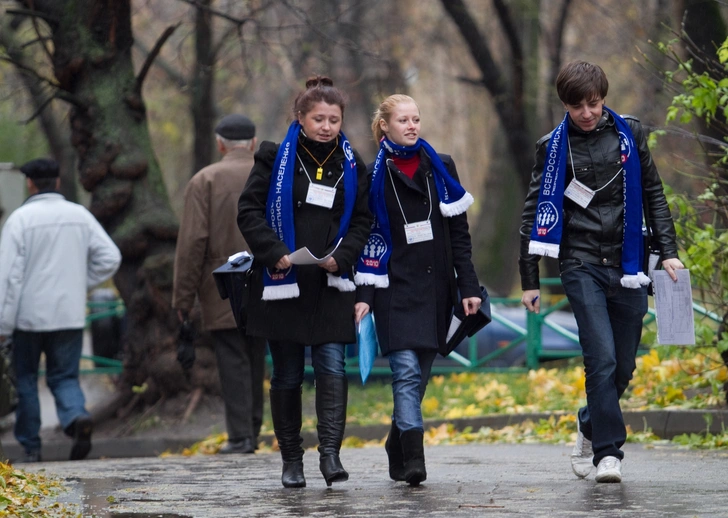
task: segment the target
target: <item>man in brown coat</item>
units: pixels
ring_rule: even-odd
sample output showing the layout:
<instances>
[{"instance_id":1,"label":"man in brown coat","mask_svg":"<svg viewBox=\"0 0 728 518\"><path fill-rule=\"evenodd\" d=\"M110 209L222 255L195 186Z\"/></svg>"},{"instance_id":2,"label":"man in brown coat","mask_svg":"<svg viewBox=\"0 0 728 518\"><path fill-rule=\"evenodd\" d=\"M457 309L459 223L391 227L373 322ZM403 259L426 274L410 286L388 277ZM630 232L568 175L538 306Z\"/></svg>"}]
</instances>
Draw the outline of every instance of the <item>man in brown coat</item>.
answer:
<instances>
[{"instance_id":1,"label":"man in brown coat","mask_svg":"<svg viewBox=\"0 0 728 518\"><path fill-rule=\"evenodd\" d=\"M197 295L202 311L202 327L213 335L225 410L228 442L219 453L254 453L262 421L265 340L241 335L237 329L229 301L221 299L211 271L227 262L230 255L249 249L237 226L237 202L253 165L253 154L256 145L255 125L245 116L234 114L223 118L215 129L218 150L223 156L221 161L204 168L192 177L184 192L184 206L177 243L174 268L173 307L177 310L181 322L186 321Z\"/></svg>"}]
</instances>

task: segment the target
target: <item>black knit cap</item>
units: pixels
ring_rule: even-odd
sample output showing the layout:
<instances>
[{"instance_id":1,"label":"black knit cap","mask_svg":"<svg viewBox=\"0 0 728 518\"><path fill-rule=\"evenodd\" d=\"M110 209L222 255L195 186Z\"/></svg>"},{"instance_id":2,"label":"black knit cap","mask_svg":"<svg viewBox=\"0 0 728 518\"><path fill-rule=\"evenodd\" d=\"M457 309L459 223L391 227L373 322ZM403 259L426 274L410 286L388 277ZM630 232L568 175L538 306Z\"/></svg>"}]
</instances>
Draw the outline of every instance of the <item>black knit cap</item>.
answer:
<instances>
[{"instance_id":1,"label":"black knit cap","mask_svg":"<svg viewBox=\"0 0 728 518\"><path fill-rule=\"evenodd\" d=\"M255 125L250 119L242 115L236 114L231 114L223 118L215 128L215 133L226 139L233 140L248 140L255 137Z\"/></svg>"},{"instance_id":2,"label":"black knit cap","mask_svg":"<svg viewBox=\"0 0 728 518\"><path fill-rule=\"evenodd\" d=\"M43 158L39 158L28 162L20 167L20 171L28 178L32 180L37 179L42 179L55 178L59 177L59 168L58 164L55 160Z\"/></svg>"}]
</instances>

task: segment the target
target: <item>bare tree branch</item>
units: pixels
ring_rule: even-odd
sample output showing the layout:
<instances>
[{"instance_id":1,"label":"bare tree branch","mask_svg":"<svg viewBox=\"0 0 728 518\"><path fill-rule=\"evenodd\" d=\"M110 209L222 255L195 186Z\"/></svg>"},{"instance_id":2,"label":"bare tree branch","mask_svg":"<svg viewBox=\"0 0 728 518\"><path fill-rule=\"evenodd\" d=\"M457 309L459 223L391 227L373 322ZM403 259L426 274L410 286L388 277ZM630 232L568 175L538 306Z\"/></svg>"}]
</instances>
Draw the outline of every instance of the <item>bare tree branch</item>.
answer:
<instances>
[{"instance_id":1,"label":"bare tree branch","mask_svg":"<svg viewBox=\"0 0 728 518\"><path fill-rule=\"evenodd\" d=\"M39 104L36 109L31 115L30 117L22 121L23 124L27 124L31 122L40 115L43 111L52 101L55 97L55 94L47 97L44 101Z\"/></svg>"},{"instance_id":2,"label":"bare tree branch","mask_svg":"<svg viewBox=\"0 0 728 518\"><path fill-rule=\"evenodd\" d=\"M11 8L4 11L10 15L22 16L24 17L39 18L49 23L58 24L60 20L58 18L46 13L30 9Z\"/></svg>"},{"instance_id":3,"label":"bare tree branch","mask_svg":"<svg viewBox=\"0 0 728 518\"><path fill-rule=\"evenodd\" d=\"M482 82L494 98L506 97L508 93L501 79L502 74L490 51L485 37L478 28L462 0L442 1L442 5L449 14L458 27L468 47L473 58L478 66L483 77Z\"/></svg>"},{"instance_id":4,"label":"bare tree branch","mask_svg":"<svg viewBox=\"0 0 728 518\"><path fill-rule=\"evenodd\" d=\"M252 10L248 16L241 18L235 17L227 13L223 12L201 3L197 0L178 0L198 8L199 9L207 11L214 15L229 21L237 25L241 26L248 22L255 21L255 17L254 15L270 7L274 2L269 2L261 6L260 8Z\"/></svg>"},{"instance_id":5,"label":"bare tree branch","mask_svg":"<svg viewBox=\"0 0 728 518\"><path fill-rule=\"evenodd\" d=\"M188 80L167 61L158 55L154 62L154 64L163 70L167 75L180 89L184 89L188 87ZM150 53L150 51L139 39L135 39L134 46L144 55L145 59Z\"/></svg>"},{"instance_id":6,"label":"bare tree branch","mask_svg":"<svg viewBox=\"0 0 728 518\"><path fill-rule=\"evenodd\" d=\"M159 53L163 45L179 26L181 21L176 24L168 27L167 28L157 41L152 49L147 56L143 65L135 81L135 90L138 94L141 90L143 82L154 60Z\"/></svg>"}]
</instances>

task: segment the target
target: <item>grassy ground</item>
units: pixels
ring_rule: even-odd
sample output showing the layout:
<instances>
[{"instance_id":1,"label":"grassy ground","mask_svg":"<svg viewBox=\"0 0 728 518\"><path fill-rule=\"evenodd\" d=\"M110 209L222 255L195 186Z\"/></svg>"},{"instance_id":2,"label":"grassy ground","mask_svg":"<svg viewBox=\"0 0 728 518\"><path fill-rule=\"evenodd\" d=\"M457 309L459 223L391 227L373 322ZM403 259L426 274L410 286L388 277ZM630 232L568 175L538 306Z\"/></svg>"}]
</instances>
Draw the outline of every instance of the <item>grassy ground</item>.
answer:
<instances>
[{"instance_id":1,"label":"grassy ground","mask_svg":"<svg viewBox=\"0 0 728 518\"><path fill-rule=\"evenodd\" d=\"M453 426L443 425L426 431L427 444L474 442L536 442L567 443L575 441L575 411L585 403L584 371L578 358L554 366L524 373L463 373L431 377L422 406L424 419L452 419L506 413L555 412L550 419L534 423L529 421L499 430L488 429L456 431ZM647 354L638 358L633 380L622 400L624 410L726 408L724 386L728 381L728 371L715 349L656 347ZM347 423L360 425L389 424L392 407L391 387L387 381L374 379L363 386L355 382L350 383ZM693 447L728 448L728 430L719 435L699 434L674 438L673 443ZM303 392L304 430L315 430L315 389L312 384L305 384ZM219 434L194 446L187 453L215 453L226 439L225 434ZM630 442L654 442L662 440L649 430L628 430ZM348 438L344 446L356 447L366 445L362 440ZM272 432L269 412L264 423L263 432Z\"/></svg>"}]
</instances>

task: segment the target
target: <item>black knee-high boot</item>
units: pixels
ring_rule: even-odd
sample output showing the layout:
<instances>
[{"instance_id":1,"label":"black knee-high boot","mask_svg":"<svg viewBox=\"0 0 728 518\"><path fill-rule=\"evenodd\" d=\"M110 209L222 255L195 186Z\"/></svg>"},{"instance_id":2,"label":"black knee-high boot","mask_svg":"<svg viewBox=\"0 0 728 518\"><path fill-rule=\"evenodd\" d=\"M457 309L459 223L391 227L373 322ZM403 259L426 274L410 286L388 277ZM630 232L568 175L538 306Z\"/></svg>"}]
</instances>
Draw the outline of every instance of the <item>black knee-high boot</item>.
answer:
<instances>
[{"instance_id":1,"label":"black knee-high boot","mask_svg":"<svg viewBox=\"0 0 728 518\"><path fill-rule=\"evenodd\" d=\"M400 440L400 432L393 420L392 422L392 426L385 442L385 451L387 452L389 464L389 475L392 480L397 481L405 481L404 459L401 441Z\"/></svg>"},{"instance_id":2,"label":"black knee-high boot","mask_svg":"<svg viewBox=\"0 0 728 518\"><path fill-rule=\"evenodd\" d=\"M348 480L349 476L340 461L339 453L344 434L345 428L348 393L348 384L346 376L339 376L324 375L316 377L316 408L318 420L317 428L319 441L320 468L328 487L334 482L340 482Z\"/></svg>"},{"instance_id":3,"label":"black knee-high boot","mask_svg":"<svg viewBox=\"0 0 728 518\"><path fill-rule=\"evenodd\" d=\"M423 432L416 430L408 430L400 434L404 457L404 473L405 481L412 486L417 486L427 478L425 466L425 462L423 440Z\"/></svg>"},{"instance_id":4,"label":"black knee-high boot","mask_svg":"<svg viewBox=\"0 0 728 518\"><path fill-rule=\"evenodd\" d=\"M284 487L291 488L306 487L303 468L303 457L304 451L301 447L303 440L300 434L302 421L301 387L296 389L270 390L271 411L273 422L274 430L279 446L283 463L282 475L281 480Z\"/></svg>"}]
</instances>

